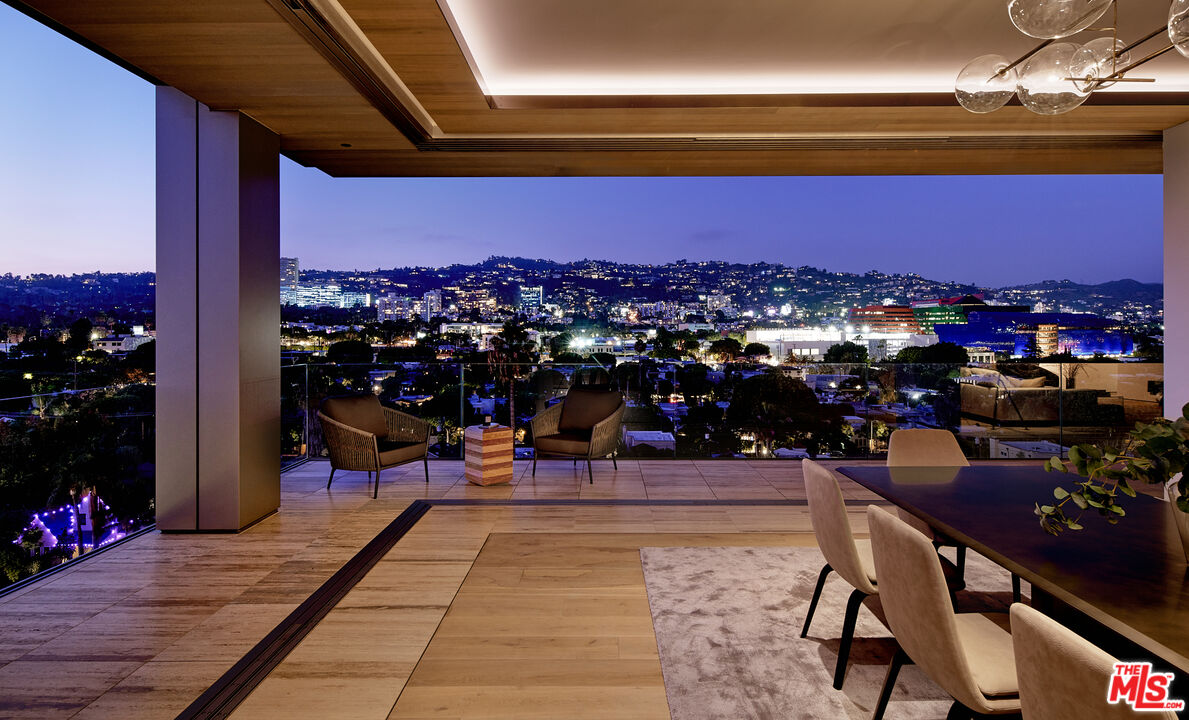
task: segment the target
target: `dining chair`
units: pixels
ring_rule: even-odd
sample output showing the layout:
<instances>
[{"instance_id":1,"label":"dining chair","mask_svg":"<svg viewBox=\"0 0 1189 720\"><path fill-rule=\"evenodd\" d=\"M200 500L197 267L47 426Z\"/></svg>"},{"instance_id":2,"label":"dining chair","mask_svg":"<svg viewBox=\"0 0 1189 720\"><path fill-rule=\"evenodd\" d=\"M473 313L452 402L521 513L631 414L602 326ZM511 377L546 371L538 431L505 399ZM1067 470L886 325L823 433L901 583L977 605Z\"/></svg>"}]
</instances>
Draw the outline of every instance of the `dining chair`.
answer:
<instances>
[{"instance_id":1,"label":"dining chair","mask_svg":"<svg viewBox=\"0 0 1189 720\"><path fill-rule=\"evenodd\" d=\"M1081 720L1086 717L1101 720L1135 720L1140 717L1155 720L1175 720L1176 715L1170 711L1138 712L1125 704L1110 704L1106 702L1107 689L1116 659L1046 615L1026 605L1016 603L1010 607L1010 621L1019 687L1020 702L1024 720Z\"/></svg>"},{"instance_id":2,"label":"dining chair","mask_svg":"<svg viewBox=\"0 0 1189 720\"><path fill-rule=\"evenodd\" d=\"M951 432L941 429L914 429L893 430L889 438L887 467L969 467L969 462ZM952 546L956 548L957 577L960 583L964 577L966 554L966 546L936 531L922 520L902 509L898 509L898 516L905 522L930 538L935 547Z\"/></svg>"},{"instance_id":3,"label":"dining chair","mask_svg":"<svg viewBox=\"0 0 1189 720\"><path fill-rule=\"evenodd\" d=\"M819 574L801 634L802 638L806 637L826 580L830 572L835 572L853 587L846 607L833 684L834 689L842 689L859 608L867 597L878 594L870 541L854 539L843 497L836 479L831 471L810 459L802 459L802 466L811 521L817 541L826 562Z\"/></svg>"},{"instance_id":4,"label":"dining chair","mask_svg":"<svg viewBox=\"0 0 1189 720\"><path fill-rule=\"evenodd\" d=\"M892 514L876 506L868 506L868 519L875 569L880 582L880 599L886 619L899 645L890 665L873 714L873 720L881 720L902 665L909 661L919 666L927 676L955 699L946 720L964 720L992 715L1020 713L1019 689L1007 613L955 613L947 585L934 548L927 538Z\"/></svg>"}]
</instances>

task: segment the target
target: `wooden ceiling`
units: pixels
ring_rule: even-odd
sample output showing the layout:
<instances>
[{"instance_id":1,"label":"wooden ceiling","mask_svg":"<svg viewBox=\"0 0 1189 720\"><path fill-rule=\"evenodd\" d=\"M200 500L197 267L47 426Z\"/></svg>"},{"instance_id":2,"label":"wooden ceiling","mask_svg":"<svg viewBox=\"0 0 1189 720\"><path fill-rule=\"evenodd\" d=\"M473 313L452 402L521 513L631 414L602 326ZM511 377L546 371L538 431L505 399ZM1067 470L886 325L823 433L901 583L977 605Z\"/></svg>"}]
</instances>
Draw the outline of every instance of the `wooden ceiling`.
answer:
<instances>
[{"instance_id":1,"label":"wooden ceiling","mask_svg":"<svg viewBox=\"0 0 1189 720\"><path fill-rule=\"evenodd\" d=\"M741 175L1161 173L1161 130L1189 120L1189 100L1177 93L1104 93L1067 115L1041 118L1015 104L988 115L968 114L949 94L909 93L813 95L485 96L436 0L206 0L198 4L173 0L23 0L4 0L154 80L182 90L215 109L239 109L279 134L285 155L335 176ZM337 5L362 32L363 42L346 32Z\"/></svg>"}]
</instances>

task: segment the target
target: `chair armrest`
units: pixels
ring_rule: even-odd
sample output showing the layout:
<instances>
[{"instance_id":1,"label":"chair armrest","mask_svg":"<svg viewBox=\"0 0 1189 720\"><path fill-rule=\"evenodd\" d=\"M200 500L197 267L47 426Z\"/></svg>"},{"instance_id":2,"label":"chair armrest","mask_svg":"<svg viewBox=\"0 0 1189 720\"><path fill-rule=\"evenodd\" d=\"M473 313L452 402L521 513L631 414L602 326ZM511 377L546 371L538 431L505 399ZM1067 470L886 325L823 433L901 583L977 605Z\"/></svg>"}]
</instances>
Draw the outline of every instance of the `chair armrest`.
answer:
<instances>
[{"instance_id":1,"label":"chair armrest","mask_svg":"<svg viewBox=\"0 0 1189 720\"><path fill-rule=\"evenodd\" d=\"M592 430L590 449L590 457L602 457L616 451L618 447L622 417L625 411L626 405L622 400L616 410L609 416L595 425Z\"/></svg>"},{"instance_id":2,"label":"chair armrest","mask_svg":"<svg viewBox=\"0 0 1189 720\"><path fill-rule=\"evenodd\" d=\"M427 442L429 434L429 423L422 419L384 406L383 412L388 431L388 439L401 442Z\"/></svg>"},{"instance_id":3,"label":"chair armrest","mask_svg":"<svg viewBox=\"0 0 1189 720\"><path fill-rule=\"evenodd\" d=\"M378 468L379 458L378 447L375 435L337 421L319 412L317 416L322 428L329 456L333 467L346 470L374 470Z\"/></svg>"},{"instance_id":4,"label":"chair armrest","mask_svg":"<svg viewBox=\"0 0 1189 720\"><path fill-rule=\"evenodd\" d=\"M538 437L557 434L558 433L563 403L559 402L543 411L530 419L530 424L534 440Z\"/></svg>"}]
</instances>

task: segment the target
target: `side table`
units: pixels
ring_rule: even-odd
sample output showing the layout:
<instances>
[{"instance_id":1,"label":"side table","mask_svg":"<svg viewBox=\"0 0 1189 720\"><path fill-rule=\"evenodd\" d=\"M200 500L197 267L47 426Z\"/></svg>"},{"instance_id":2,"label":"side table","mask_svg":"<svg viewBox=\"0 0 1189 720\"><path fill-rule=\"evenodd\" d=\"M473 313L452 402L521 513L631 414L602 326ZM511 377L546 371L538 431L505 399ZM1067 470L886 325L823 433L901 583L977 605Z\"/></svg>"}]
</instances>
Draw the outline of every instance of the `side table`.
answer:
<instances>
[{"instance_id":1,"label":"side table","mask_svg":"<svg viewBox=\"0 0 1189 720\"><path fill-rule=\"evenodd\" d=\"M514 448L512 432L510 427L499 425L484 426L477 425L467 427L464 432L464 443L465 477L468 482L482 486L509 483L512 479Z\"/></svg>"}]
</instances>

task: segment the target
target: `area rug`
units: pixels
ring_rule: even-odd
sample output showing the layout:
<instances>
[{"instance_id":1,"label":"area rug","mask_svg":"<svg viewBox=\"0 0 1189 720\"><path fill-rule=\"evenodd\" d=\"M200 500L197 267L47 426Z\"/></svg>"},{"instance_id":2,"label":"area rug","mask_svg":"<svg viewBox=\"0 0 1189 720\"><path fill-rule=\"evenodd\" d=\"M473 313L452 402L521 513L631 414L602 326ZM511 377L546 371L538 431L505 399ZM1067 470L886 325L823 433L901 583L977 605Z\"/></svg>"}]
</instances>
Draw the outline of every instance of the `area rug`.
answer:
<instances>
[{"instance_id":1,"label":"area rug","mask_svg":"<svg viewBox=\"0 0 1189 720\"><path fill-rule=\"evenodd\" d=\"M843 690L833 690L832 682L845 606L852 588L835 574L827 581L807 638L799 637L816 579L825 559L817 548L641 548L641 557L672 720L817 719L869 719L896 644L877 616L881 612L874 597L860 611ZM953 700L914 666L903 668L884 718L921 720L944 719ZM958 593L958 611L1006 611L1011 601L1010 573L970 551L966 571L967 590Z\"/></svg>"}]
</instances>

